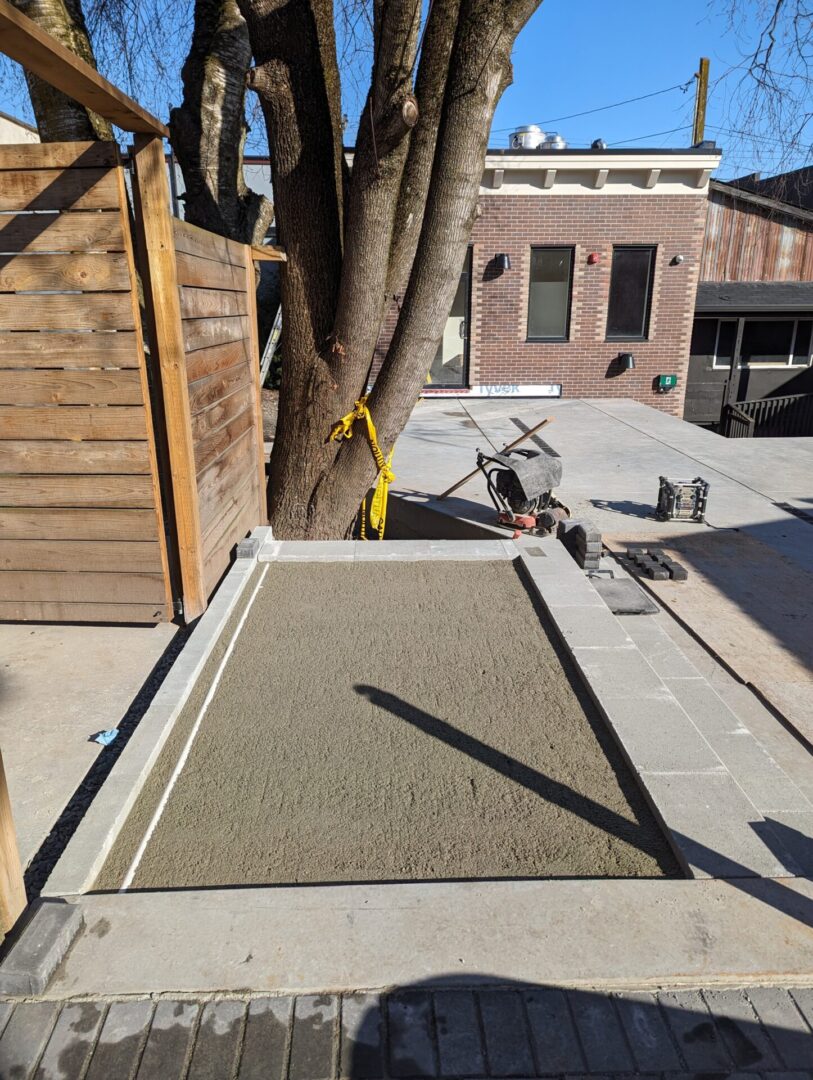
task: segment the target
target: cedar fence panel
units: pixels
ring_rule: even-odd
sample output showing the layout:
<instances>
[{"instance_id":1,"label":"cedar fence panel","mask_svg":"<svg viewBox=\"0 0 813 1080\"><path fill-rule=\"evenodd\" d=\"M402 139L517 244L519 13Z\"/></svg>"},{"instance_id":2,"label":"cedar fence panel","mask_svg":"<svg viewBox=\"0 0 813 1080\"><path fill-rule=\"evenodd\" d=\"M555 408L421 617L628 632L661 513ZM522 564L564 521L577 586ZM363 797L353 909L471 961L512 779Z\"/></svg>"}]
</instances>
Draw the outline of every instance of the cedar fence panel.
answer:
<instances>
[{"instance_id":1,"label":"cedar fence panel","mask_svg":"<svg viewBox=\"0 0 813 1080\"><path fill-rule=\"evenodd\" d=\"M117 147L107 143L0 146L0 619L158 622L172 617L172 597L124 178Z\"/></svg>"}]
</instances>

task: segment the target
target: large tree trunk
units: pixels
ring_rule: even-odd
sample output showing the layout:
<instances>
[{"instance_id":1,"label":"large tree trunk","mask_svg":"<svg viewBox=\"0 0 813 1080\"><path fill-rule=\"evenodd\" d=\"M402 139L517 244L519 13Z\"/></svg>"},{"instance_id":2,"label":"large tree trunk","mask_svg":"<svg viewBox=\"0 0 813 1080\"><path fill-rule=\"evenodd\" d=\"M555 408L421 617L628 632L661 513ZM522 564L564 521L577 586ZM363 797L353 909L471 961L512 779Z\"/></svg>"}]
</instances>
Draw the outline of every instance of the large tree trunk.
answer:
<instances>
[{"instance_id":1,"label":"large tree trunk","mask_svg":"<svg viewBox=\"0 0 813 1080\"><path fill-rule=\"evenodd\" d=\"M110 123L37 77L26 72L26 79L40 138L43 142L113 140L113 135ZM96 63L81 6L81 0L12 0L18 9L64 45L94 67Z\"/></svg>"},{"instance_id":2,"label":"large tree trunk","mask_svg":"<svg viewBox=\"0 0 813 1080\"><path fill-rule=\"evenodd\" d=\"M185 218L192 223L240 242L261 243L273 218L273 206L268 199L248 189L243 176L243 152L247 130L244 110L246 75L251 63L251 48L246 25L235 0L196 0L192 44L182 70L184 93L182 104L170 112L171 143L184 177L185 193Z\"/></svg>"},{"instance_id":3,"label":"large tree trunk","mask_svg":"<svg viewBox=\"0 0 813 1080\"><path fill-rule=\"evenodd\" d=\"M376 6L373 82L360 127L347 200L343 260L334 234L342 199L340 170L328 171L337 130L326 119L338 111L334 53L323 55L332 18L324 3L292 0L283 8L274 0L240 0L263 79L254 78L267 120L278 219L290 257L283 275L283 310L286 338L278 431L272 456L271 521L278 537L339 538L349 533L361 499L378 471L363 432L339 445L326 442L331 426L364 391L372 355L380 331L386 296L396 281L408 280L396 331L369 402L385 453L403 429L425 380L453 300L471 232L491 121L499 98L509 82L512 42L540 0L434 0L422 49L417 85L418 125L408 139L414 105L402 112L397 106L411 98L410 74L414 61L414 9L395 0ZM267 65L272 53L280 63L284 40L285 63L272 80Z\"/></svg>"}]
</instances>

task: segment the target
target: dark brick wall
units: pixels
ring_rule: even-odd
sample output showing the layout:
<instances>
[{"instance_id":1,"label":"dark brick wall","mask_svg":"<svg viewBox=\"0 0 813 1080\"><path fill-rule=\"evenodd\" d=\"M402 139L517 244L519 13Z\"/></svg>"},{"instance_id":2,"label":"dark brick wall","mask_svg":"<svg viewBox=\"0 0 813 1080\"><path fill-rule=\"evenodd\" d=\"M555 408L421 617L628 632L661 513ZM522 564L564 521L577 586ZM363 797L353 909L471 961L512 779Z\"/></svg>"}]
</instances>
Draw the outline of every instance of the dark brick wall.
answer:
<instances>
[{"instance_id":1,"label":"dark brick wall","mask_svg":"<svg viewBox=\"0 0 813 1080\"><path fill-rule=\"evenodd\" d=\"M484 384L523 384L562 383L564 397L629 397L682 417L695 298L707 207L706 195L598 194L483 195L479 201L482 212L473 229L472 318L470 349L470 382ZM613 244L657 244L656 264L648 342L606 342L605 333ZM526 341L530 250L532 245L575 246L569 342L551 343ZM655 393L652 382L658 374L678 374L678 389L663 395ZM614 360L621 350L635 355L636 369L618 375ZM494 273L494 254L509 253L513 269L502 274ZM379 362L398 315L393 304L378 351ZM591 251L601 256L596 266L586 263ZM676 253L685 256L680 266L668 265Z\"/></svg>"}]
</instances>

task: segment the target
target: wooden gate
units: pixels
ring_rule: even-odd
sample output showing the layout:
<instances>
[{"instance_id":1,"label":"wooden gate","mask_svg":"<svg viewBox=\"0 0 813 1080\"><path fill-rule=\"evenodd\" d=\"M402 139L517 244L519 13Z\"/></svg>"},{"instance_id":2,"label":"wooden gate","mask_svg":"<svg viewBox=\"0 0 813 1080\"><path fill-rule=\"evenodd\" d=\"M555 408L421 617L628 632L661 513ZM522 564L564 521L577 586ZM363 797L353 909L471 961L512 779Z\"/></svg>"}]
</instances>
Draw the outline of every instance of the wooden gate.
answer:
<instances>
[{"instance_id":1,"label":"wooden gate","mask_svg":"<svg viewBox=\"0 0 813 1080\"><path fill-rule=\"evenodd\" d=\"M123 172L116 146L106 143L0 146L0 619L121 621L152 622L173 617L167 554Z\"/></svg>"}]
</instances>

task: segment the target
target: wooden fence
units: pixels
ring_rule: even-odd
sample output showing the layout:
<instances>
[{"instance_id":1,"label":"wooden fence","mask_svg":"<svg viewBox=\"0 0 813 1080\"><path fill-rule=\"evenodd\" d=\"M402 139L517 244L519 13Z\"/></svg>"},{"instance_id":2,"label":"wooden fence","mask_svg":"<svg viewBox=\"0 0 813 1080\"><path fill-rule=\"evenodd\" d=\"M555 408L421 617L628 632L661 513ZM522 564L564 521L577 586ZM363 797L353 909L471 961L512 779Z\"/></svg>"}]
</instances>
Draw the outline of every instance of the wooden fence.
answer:
<instances>
[{"instance_id":1,"label":"wooden fence","mask_svg":"<svg viewBox=\"0 0 813 1080\"><path fill-rule=\"evenodd\" d=\"M157 464L123 171L116 146L107 143L0 146L0 619L122 621L151 622L173 617Z\"/></svg>"},{"instance_id":2,"label":"wooden fence","mask_svg":"<svg viewBox=\"0 0 813 1080\"><path fill-rule=\"evenodd\" d=\"M724 407L721 428L722 433L728 438L767 437L801 437L813 435L813 394L779 396L732 403Z\"/></svg>"}]
</instances>

